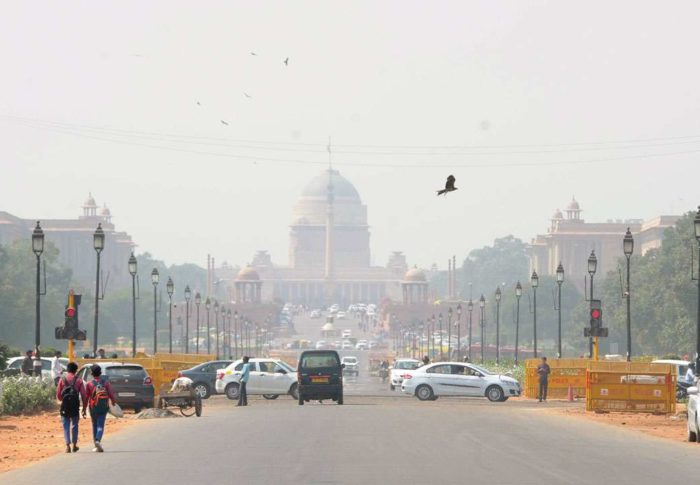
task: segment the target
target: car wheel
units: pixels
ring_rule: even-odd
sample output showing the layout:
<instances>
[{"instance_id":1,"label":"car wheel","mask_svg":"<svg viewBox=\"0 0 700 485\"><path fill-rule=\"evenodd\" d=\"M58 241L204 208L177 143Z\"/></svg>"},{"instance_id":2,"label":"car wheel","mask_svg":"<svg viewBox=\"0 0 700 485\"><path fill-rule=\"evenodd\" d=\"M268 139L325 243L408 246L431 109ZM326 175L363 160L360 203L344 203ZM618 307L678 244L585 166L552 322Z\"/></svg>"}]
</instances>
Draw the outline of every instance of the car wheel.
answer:
<instances>
[{"instance_id":1,"label":"car wheel","mask_svg":"<svg viewBox=\"0 0 700 485\"><path fill-rule=\"evenodd\" d=\"M394 391L395 390L395 386L392 384L391 383L389 387L391 391Z\"/></svg>"},{"instance_id":2,"label":"car wheel","mask_svg":"<svg viewBox=\"0 0 700 485\"><path fill-rule=\"evenodd\" d=\"M280 395L272 394L263 394L263 397L268 400L274 400L278 398L279 396Z\"/></svg>"},{"instance_id":3,"label":"car wheel","mask_svg":"<svg viewBox=\"0 0 700 485\"><path fill-rule=\"evenodd\" d=\"M506 402L509 398L509 396L504 396L501 401L502 402Z\"/></svg>"},{"instance_id":4,"label":"car wheel","mask_svg":"<svg viewBox=\"0 0 700 485\"><path fill-rule=\"evenodd\" d=\"M416 389L415 394L418 399L422 401L432 400L434 396L434 393L432 389L429 385L422 384Z\"/></svg>"},{"instance_id":5,"label":"car wheel","mask_svg":"<svg viewBox=\"0 0 700 485\"><path fill-rule=\"evenodd\" d=\"M491 385L493 386L488 387L486 391L486 397L492 402L501 402L504 397L504 392L500 387L496 385Z\"/></svg>"},{"instance_id":6,"label":"car wheel","mask_svg":"<svg viewBox=\"0 0 700 485\"><path fill-rule=\"evenodd\" d=\"M227 385L225 389L225 393L228 398L232 400L237 400L239 397L240 391L240 387L238 383L231 383Z\"/></svg>"},{"instance_id":7,"label":"car wheel","mask_svg":"<svg viewBox=\"0 0 700 485\"><path fill-rule=\"evenodd\" d=\"M691 430L690 424L690 420L688 420L687 427L687 438L689 442L698 442L698 433ZM696 422L696 430L698 429L697 426L697 419Z\"/></svg>"},{"instance_id":8,"label":"car wheel","mask_svg":"<svg viewBox=\"0 0 700 485\"><path fill-rule=\"evenodd\" d=\"M289 391L289 395L294 399L298 399L299 398L298 389L298 385L297 383L293 383Z\"/></svg>"},{"instance_id":9,"label":"car wheel","mask_svg":"<svg viewBox=\"0 0 700 485\"><path fill-rule=\"evenodd\" d=\"M303 406L304 405L304 401L302 396L299 392L298 394L298 404L299 406Z\"/></svg>"},{"instance_id":10,"label":"car wheel","mask_svg":"<svg viewBox=\"0 0 700 485\"><path fill-rule=\"evenodd\" d=\"M343 398L343 394L342 392L338 395L337 400L337 404L339 405L343 405L344 403Z\"/></svg>"},{"instance_id":11,"label":"car wheel","mask_svg":"<svg viewBox=\"0 0 700 485\"><path fill-rule=\"evenodd\" d=\"M210 394L209 386L205 383L199 382L200 383L196 383L193 387L195 393L200 396L201 399L205 399L209 398Z\"/></svg>"}]
</instances>

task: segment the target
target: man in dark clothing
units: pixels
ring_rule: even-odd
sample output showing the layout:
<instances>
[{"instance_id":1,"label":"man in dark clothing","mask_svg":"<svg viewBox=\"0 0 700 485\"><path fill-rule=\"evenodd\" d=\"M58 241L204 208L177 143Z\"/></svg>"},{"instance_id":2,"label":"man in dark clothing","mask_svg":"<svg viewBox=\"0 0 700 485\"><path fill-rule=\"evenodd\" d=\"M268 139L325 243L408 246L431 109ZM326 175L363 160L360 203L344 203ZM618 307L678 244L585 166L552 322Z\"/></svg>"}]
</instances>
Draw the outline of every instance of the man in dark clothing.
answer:
<instances>
[{"instance_id":1,"label":"man in dark clothing","mask_svg":"<svg viewBox=\"0 0 700 485\"><path fill-rule=\"evenodd\" d=\"M537 369L537 373L539 378L539 402L546 401L547 395L548 381L548 377L551 372L550 366L547 363L547 358L542 356L542 362L538 365Z\"/></svg>"},{"instance_id":2,"label":"man in dark clothing","mask_svg":"<svg viewBox=\"0 0 700 485\"><path fill-rule=\"evenodd\" d=\"M26 353L25 357L22 362L21 369L22 373L26 375L30 375L30 377L33 373L33 369L32 350L28 350Z\"/></svg>"},{"instance_id":3,"label":"man in dark clothing","mask_svg":"<svg viewBox=\"0 0 700 485\"><path fill-rule=\"evenodd\" d=\"M425 355L422 360L423 364L424 365L428 365L430 362L429 356Z\"/></svg>"},{"instance_id":4,"label":"man in dark clothing","mask_svg":"<svg viewBox=\"0 0 700 485\"><path fill-rule=\"evenodd\" d=\"M245 356L242 358L243 364L241 375L239 393L239 401L237 406L248 406L247 395L247 384L249 380L250 376L250 365L248 356Z\"/></svg>"}]
</instances>

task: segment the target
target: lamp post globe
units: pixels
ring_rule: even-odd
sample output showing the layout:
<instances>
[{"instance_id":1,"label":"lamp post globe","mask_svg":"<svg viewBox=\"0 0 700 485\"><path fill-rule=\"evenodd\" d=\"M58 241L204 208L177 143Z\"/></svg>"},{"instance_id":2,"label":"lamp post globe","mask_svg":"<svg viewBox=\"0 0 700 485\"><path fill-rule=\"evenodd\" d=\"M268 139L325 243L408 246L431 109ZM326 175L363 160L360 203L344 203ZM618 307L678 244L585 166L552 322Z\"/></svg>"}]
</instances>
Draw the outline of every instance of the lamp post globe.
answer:
<instances>
[{"instance_id":1,"label":"lamp post globe","mask_svg":"<svg viewBox=\"0 0 700 485\"><path fill-rule=\"evenodd\" d=\"M166 285L166 290L169 297L173 297L172 296L174 292L174 285L173 281L171 277L169 277L167 282Z\"/></svg>"},{"instance_id":2,"label":"lamp post globe","mask_svg":"<svg viewBox=\"0 0 700 485\"><path fill-rule=\"evenodd\" d=\"M531 284L533 288L537 288L539 284L539 278L535 270L532 274L531 277Z\"/></svg>"},{"instance_id":3,"label":"lamp post globe","mask_svg":"<svg viewBox=\"0 0 700 485\"><path fill-rule=\"evenodd\" d=\"M518 298L522 296L522 287L520 282L518 281L516 285L515 292L516 297Z\"/></svg>"},{"instance_id":4,"label":"lamp post globe","mask_svg":"<svg viewBox=\"0 0 700 485\"><path fill-rule=\"evenodd\" d=\"M101 223L99 223L97 228L93 235L93 246L95 250L99 253L104 249L105 238L105 234L101 226Z\"/></svg>"},{"instance_id":5,"label":"lamp post globe","mask_svg":"<svg viewBox=\"0 0 700 485\"><path fill-rule=\"evenodd\" d=\"M133 252L132 252L129 258L128 263L128 267L129 273L134 277L137 273L138 263L136 257L135 257Z\"/></svg>"},{"instance_id":6,"label":"lamp post globe","mask_svg":"<svg viewBox=\"0 0 700 485\"><path fill-rule=\"evenodd\" d=\"M38 257L43 253L44 249L44 242L45 238L43 230L40 225L40 221L37 221L36 225L32 233L32 249L36 256Z\"/></svg>"},{"instance_id":7,"label":"lamp post globe","mask_svg":"<svg viewBox=\"0 0 700 485\"><path fill-rule=\"evenodd\" d=\"M560 262L557 268L556 273L556 279L557 283L562 283L564 280L564 275L565 275L563 266L561 262Z\"/></svg>"},{"instance_id":8,"label":"lamp post globe","mask_svg":"<svg viewBox=\"0 0 700 485\"><path fill-rule=\"evenodd\" d=\"M623 251L626 256L629 257L633 254L634 248L634 239L631 232L629 226L623 239Z\"/></svg>"},{"instance_id":9,"label":"lamp post globe","mask_svg":"<svg viewBox=\"0 0 700 485\"><path fill-rule=\"evenodd\" d=\"M152 271L151 275L151 279L152 283L154 286L159 284L159 273L156 267Z\"/></svg>"},{"instance_id":10,"label":"lamp post globe","mask_svg":"<svg viewBox=\"0 0 700 485\"><path fill-rule=\"evenodd\" d=\"M592 275L596 273L597 269L597 258L593 249L588 259L588 273Z\"/></svg>"},{"instance_id":11,"label":"lamp post globe","mask_svg":"<svg viewBox=\"0 0 700 485\"><path fill-rule=\"evenodd\" d=\"M138 264L136 257L132 251L128 261L128 270L132 278L132 357L136 357L136 302L135 304L136 296L136 288L135 279L137 274Z\"/></svg>"}]
</instances>

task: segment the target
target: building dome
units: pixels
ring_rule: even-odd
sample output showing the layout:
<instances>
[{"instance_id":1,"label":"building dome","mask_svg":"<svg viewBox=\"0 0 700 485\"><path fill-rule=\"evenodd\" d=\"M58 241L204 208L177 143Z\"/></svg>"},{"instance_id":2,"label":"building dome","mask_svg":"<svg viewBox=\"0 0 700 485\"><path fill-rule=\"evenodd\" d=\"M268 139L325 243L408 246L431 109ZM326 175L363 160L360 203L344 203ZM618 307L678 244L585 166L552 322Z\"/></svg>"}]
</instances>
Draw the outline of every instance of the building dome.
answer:
<instances>
[{"instance_id":1,"label":"building dome","mask_svg":"<svg viewBox=\"0 0 700 485\"><path fill-rule=\"evenodd\" d=\"M569 211L578 211L580 210L580 206L578 202L577 202L575 198L572 198L572 201L568 204L567 209Z\"/></svg>"},{"instance_id":2,"label":"building dome","mask_svg":"<svg viewBox=\"0 0 700 485\"><path fill-rule=\"evenodd\" d=\"M404 277L404 281L411 282L426 282L427 280L425 273L421 270L415 267L406 272Z\"/></svg>"},{"instance_id":3,"label":"building dome","mask_svg":"<svg viewBox=\"0 0 700 485\"><path fill-rule=\"evenodd\" d=\"M553 215L552 218L554 220L560 220L564 218L563 215L562 211L559 209L557 209Z\"/></svg>"},{"instance_id":4,"label":"building dome","mask_svg":"<svg viewBox=\"0 0 700 485\"><path fill-rule=\"evenodd\" d=\"M98 214L99 215L106 218L111 217L111 212L105 204L99 211Z\"/></svg>"},{"instance_id":5,"label":"building dome","mask_svg":"<svg viewBox=\"0 0 700 485\"><path fill-rule=\"evenodd\" d=\"M83 205L84 208L97 208L96 202L91 193L89 193L89 195Z\"/></svg>"},{"instance_id":6,"label":"building dome","mask_svg":"<svg viewBox=\"0 0 700 485\"><path fill-rule=\"evenodd\" d=\"M360 196L354 185L345 178L336 170L330 170L331 175L330 178L333 188L333 192L334 198L351 199L360 201ZM329 171L326 170L311 180L305 187L302 192L302 198L309 198L326 200L328 195Z\"/></svg>"},{"instance_id":7,"label":"building dome","mask_svg":"<svg viewBox=\"0 0 700 485\"><path fill-rule=\"evenodd\" d=\"M237 275L236 280L247 281L259 281L260 279L258 272L251 266L247 266L239 271Z\"/></svg>"}]
</instances>

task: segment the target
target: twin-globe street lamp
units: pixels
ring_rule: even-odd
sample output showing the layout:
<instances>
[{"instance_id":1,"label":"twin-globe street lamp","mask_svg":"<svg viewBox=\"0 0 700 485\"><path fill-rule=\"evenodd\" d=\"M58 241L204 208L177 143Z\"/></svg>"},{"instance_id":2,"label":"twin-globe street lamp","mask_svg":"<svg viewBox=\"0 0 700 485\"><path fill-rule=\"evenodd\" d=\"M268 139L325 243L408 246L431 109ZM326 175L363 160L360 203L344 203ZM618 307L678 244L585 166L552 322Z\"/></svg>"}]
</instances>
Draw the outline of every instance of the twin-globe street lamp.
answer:
<instances>
[{"instance_id":1,"label":"twin-globe street lamp","mask_svg":"<svg viewBox=\"0 0 700 485\"><path fill-rule=\"evenodd\" d=\"M128 270L132 278L132 357L136 357L136 302L136 279L138 264L137 260L133 252L132 252L129 258L128 263Z\"/></svg>"},{"instance_id":2,"label":"twin-globe street lamp","mask_svg":"<svg viewBox=\"0 0 700 485\"><path fill-rule=\"evenodd\" d=\"M626 288L624 294L626 301L627 333L627 362L631 361L631 348L632 344L631 339L631 307L630 284L630 260L634 250L634 239L628 226L625 236L623 239L623 249L626 259Z\"/></svg>"}]
</instances>

